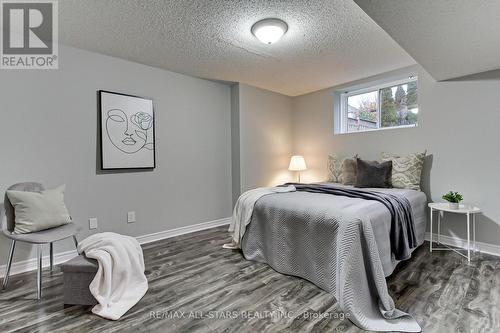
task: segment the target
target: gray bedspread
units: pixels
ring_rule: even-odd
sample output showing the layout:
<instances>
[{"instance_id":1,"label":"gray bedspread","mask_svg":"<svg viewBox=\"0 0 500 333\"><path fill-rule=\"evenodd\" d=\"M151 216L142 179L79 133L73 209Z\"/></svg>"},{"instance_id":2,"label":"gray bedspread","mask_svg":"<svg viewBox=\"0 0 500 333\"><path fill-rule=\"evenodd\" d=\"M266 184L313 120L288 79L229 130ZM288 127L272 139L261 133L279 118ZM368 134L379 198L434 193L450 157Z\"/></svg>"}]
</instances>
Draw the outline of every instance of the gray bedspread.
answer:
<instances>
[{"instance_id":1,"label":"gray bedspread","mask_svg":"<svg viewBox=\"0 0 500 333\"><path fill-rule=\"evenodd\" d=\"M248 226L242 245L243 254L248 259L267 263L279 272L304 278L334 295L345 313L358 326L367 330L419 332L420 328L412 317L396 309L393 301L388 293L385 277L392 273L398 261L391 252L390 237L391 215L387 207L377 201L318 193L300 192L274 194L263 197L256 203L251 222ZM424 208L426 199L423 193L415 191L390 189L381 191L404 196L408 199L412 207L415 222L417 243L422 243L425 230Z\"/></svg>"},{"instance_id":2,"label":"gray bedspread","mask_svg":"<svg viewBox=\"0 0 500 333\"><path fill-rule=\"evenodd\" d=\"M342 186L337 184L311 184L289 183L285 185L293 185L297 191L301 191L334 195L378 201L384 205L389 211L391 215L390 242L391 246L391 250L397 260L405 260L409 258L411 254L411 250L415 248L417 245L413 215L411 205L409 201L405 196L373 190Z\"/></svg>"}]
</instances>

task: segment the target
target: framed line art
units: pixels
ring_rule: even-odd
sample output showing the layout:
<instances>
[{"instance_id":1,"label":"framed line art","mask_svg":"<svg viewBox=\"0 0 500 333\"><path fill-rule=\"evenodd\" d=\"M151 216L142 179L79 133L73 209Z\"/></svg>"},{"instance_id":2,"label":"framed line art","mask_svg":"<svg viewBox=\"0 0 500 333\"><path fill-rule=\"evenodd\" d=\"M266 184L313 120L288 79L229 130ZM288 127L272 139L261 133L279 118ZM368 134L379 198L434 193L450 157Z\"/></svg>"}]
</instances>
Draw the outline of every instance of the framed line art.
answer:
<instances>
[{"instance_id":1,"label":"framed line art","mask_svg":"<svg viewBox=\"0 0 500 333\"><path fill-rule=\"evenodd\" d=\"M152 169L156 167L155 154L155 118L152 99L143 97L107 91L99 90L98 93L99 102L101 154L101 170L107 170L130 169Z\"/></svg>"}]
</instances>

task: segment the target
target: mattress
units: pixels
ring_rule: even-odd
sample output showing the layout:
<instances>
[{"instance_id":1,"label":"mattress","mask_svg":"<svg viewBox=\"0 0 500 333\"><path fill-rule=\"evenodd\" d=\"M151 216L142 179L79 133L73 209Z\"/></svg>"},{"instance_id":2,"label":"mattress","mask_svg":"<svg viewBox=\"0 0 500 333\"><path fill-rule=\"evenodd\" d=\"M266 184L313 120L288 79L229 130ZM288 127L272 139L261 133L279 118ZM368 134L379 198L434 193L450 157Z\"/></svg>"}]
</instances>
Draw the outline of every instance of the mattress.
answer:
<instances>
[{"instance_id":1,"label":"mattress","mask_svg":"<svg viewBox=\"0 0 500 333\"><path fill-rule=\"evenodd\" d=\"M252 221L248 227L251 235L255 219L261 219L268 215L259 214L259 212L277 212L287 211L289 216L300 216L306 214L308 220L325 221L325 216L342 214L343 206L352 216L354 207L354 213L361 218L368 219L371 223L385 277L392 274L399 261L395 259L391 251L390 237L391 217L389 210L381 203L376 201L324 194L304 192L291 192L287 193L273 194L262 197L255 205ZM415 226L415 230L418 246L424 242L427 219L426 208L427 198L424 192L406 189L388 189L376 188L372 190L400 195L406 197L411 204ZM243 241L243 254L255 252L255 242L246 240L246 236ZM293 219L294 223L301 219Z\"/></svg>"}]
</instances>

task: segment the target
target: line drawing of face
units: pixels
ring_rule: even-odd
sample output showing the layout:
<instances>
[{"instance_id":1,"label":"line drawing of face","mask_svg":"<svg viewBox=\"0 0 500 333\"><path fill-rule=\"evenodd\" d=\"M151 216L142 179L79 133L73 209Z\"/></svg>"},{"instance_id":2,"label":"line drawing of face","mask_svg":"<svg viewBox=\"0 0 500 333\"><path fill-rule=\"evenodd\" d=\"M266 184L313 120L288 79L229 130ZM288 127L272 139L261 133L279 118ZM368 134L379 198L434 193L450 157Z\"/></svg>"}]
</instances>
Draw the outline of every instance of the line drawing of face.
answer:
<instances>
[{"instance_id":1,"label":"line drawing of face","mask_svg":"<svg viewBox=\"0 0 500 333\"><path fill-rule=\"evenodd\" d=\"M147 143L148 139L148 130L153 126L153 120L152 116L144 112L140 112L130 115L130 119L122 109L111 109L107 111L106 128L106 132L109 139L114 146L119 150L127 154L133 154L144 148L149 150L153 150L153 143Z\"/></svg>"}]
</instances>

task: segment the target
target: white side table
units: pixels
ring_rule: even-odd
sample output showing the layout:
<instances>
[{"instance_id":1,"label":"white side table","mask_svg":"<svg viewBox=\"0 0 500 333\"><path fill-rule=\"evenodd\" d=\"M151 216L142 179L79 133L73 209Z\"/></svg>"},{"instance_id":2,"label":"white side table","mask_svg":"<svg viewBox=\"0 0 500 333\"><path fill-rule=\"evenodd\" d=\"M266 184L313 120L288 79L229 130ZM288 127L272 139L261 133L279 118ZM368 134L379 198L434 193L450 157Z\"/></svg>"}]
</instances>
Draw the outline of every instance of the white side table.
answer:
<instances>
[{"instance_id":1,"label":"white side table","mask_svg":"<svg viewBox=\"0 0 500 333\"><path fill-rule=\"evenodd\" d=\"M468 259L468 262L470 262L471 242L471 216L472 218L472 236L473 248L474 252L476 251L475 228L475 215L481 212L479 208L473 206L465 205L460 205L458 209L451 209L448 203L429 203L428 205L430 209L430 253L434 250L451 250L455 252ZM467 256L460 252L459 253L459 249L452 248L440 242L440 232L442 215L444 215L444 212L447 212L466 215L467 231ZM433 216L434 211L438 211L438 222L437 243L445 247L433 248Z\"/></svg>"}]
</instances>

